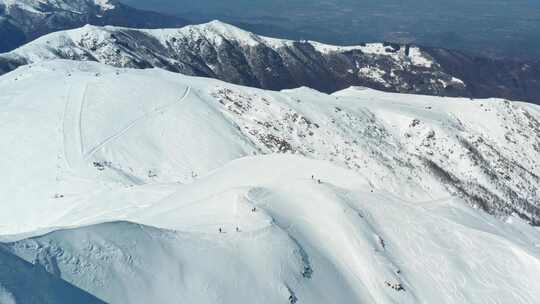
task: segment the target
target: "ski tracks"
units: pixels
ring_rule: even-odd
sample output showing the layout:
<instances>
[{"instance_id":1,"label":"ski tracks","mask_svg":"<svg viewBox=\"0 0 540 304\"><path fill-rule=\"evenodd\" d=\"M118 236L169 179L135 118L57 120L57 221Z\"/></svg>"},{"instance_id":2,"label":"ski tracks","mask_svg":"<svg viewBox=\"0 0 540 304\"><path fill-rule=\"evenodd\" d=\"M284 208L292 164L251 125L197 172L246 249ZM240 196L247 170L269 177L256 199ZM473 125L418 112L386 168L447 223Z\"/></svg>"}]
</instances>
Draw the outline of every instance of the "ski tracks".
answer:
<instances>
[{"instance_id":1,"label":"ski tracks","mask_svg":"<svg viewBox=\"0 0 540 304\"><path fill-rule=\"evenodd\" d=\"M88 87L88 83L82 84L70 84L66 98L66 103L64 113L62 131L63 134L64 150L65 159L68 166L72 170L77 168L81 165L83 160L82 155L83 155L82 124L82 113Z\"/></svg>"},{"instance_id":2,"label":"ski tracks","mask_svg":"<svg viewBox=\"0 0 540 304\"><path fill-rule=\"evenodd\" d=\"M99 150L111 142L121 137L131 129L140 123L147 120L151 118L159 113L162 113L169 108L175 105L184 101L189 95L192 87L188 86L179 101L156 108L154 111L145 114L137 118L128 124L128 125L118 132L112 135L107 137L91 149L84 155L84 159L88 159Z\"/></svg>"}]
</instances>

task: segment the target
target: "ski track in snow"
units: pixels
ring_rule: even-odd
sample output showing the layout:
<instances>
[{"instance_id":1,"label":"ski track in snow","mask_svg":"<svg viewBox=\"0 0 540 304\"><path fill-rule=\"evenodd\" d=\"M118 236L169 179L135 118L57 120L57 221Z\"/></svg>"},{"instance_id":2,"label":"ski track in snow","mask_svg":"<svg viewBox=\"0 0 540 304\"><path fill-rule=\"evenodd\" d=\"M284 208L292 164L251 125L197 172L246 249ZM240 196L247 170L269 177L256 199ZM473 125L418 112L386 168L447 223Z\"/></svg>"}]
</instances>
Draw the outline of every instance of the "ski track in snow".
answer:
<instances>
[{"instance_id":1,"label":"ski track in snow","mask_svg":"<svg viewBox=\"0 0 540 304\"><path fill-rule=\"evenodd\" d=\"M77 84L71 84L68 90L64 115L63 124L64 150L65 158L68 166L72 171L80 169L83 162L82 156L84 149L82 137L82 123L83 107L85 102L86 94L89 83L79 83ZM74 92L78 92L78 95L74 96Z\"/></svg>"},{"instance_id":2,"label":"ski track in snow","mask_svg":"<svg viewBox=\"0 0 540 304\"><path fill-rule=\"evenodd\" d=\"M84 159L88 159L93 155L99 150L104 147L111 142L119 138L125 134L134 127L140 123L152 118L154 115L161 114L167 109L177 104L181 103L190 95L191 87L187 86L182 96L179 101L154 109L152 112L145 114L137 118L130 123L120 131L106 138L88 151L84 156Z\"/></svg>"}]
</instances>

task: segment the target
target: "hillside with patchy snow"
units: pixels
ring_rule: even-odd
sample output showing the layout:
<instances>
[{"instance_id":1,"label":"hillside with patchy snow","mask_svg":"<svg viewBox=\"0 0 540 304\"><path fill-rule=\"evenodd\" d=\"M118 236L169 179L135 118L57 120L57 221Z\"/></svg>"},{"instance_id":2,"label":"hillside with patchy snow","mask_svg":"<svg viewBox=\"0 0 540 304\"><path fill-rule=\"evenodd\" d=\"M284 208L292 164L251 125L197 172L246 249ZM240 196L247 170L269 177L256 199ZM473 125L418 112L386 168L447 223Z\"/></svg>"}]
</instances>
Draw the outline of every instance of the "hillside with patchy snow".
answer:
<instances>
[{"instance_id":1,"label":"hillside with patchy snow","mask_svg":"<svg viewBox=\"0 0 540 304\"><path fill-rule=\"evenodd\" d=\"M535 102L540 101L540 88L536 64L523 64L515 62L484 60L451 50L423 48L415 46L380 43L372 43L348 47L332 46L310 41L288 41L260 36L218 21L214 21L206 24L192 25L176 29L145 30L110 27L86 26L78 29L54 33L40 38L12 52L0 55L0 75L21 65L55 59L64 59L96 61L117 67L146 68L157 67L189 75L217 78L231 83L274 90L287 89L305 86L325 92L333 92L352 86L364 86L385 91L443 96L482 97L498 97Z\"/></svg>"},{"instance_id":2,"label":"hillside with patchy snow","mask_svg":"<svg viewBox=\"0 0 540 304\"><path fill-rule=\"evenodd\" d=\"M355 84L368 85L388 90L437 94L464 94L465 87L462 81L443 72L426 53L415 47L410 48L377 43L354 47L341 47L325 45L314 42L298 42L262 37L218 21L206 24L190 26L178 29L150 30L87 26L79 29L47 35L9 54L0 56L0 70L8 71L17 65L53 59L68 59L97 61L118 67L144 68L158 67L185 74L217 78L238 84L273 89L291 88L304 85L326 91L333 91Z\"/></svg>"},{"instance_id":3,"label":"hillside with patchy snow","mask_svg":"<svg viewBox=\"0 0 540 304\"><path fill-rule=\"evenodd\" d=\"M15 286L33 271L40 271L44 280L27 282L33 298L48 299L47 284L67 283L56 287L93 303L100 300L109 303L433 303L533 303L540 295L540 233L539 190L540 114L538 106L502 100L475 100L386 93L355 87L329 95L305 88L276 92L238 86L211 79L186 76L157 69L140 70L122 69L91 62L56 61L27 65L0 77L1 171L5 172L0 192L0 268L16 258L13 276L0 276L0 298L26 304L28 293Z\"/></svg>"}]
</instances>

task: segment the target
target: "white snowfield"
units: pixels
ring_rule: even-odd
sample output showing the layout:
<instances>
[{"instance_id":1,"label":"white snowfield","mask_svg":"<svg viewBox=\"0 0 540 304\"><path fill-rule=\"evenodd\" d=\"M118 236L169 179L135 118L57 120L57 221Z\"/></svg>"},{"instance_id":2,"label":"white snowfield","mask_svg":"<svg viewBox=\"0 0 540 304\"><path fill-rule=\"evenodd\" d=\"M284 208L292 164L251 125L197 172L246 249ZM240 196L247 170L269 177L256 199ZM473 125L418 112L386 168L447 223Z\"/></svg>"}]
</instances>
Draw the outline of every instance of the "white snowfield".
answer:
<instances>
[{"instance_id":1,"label":"white snowfield","mask_svg":"<svg viewBox=\"0 0 540 304\"><path fill-rule=\"evenodd\" d=\"M58 303L58 294L70 294L73 303L109 303L536 303L540 297L540 231L511 213L534 220L538 201L539 151L539 106L495 100L469 100L383 93L355 87L329 96L306 88L275 92L237 86L211 79L189 77L160 70L128 70L87 62L54 61L26 66L0 77L0 170L3 174L0 192L0 280L0 303ZM37 274L41 277L25 289L16 284Z\"/></svg>"}]
</instances>

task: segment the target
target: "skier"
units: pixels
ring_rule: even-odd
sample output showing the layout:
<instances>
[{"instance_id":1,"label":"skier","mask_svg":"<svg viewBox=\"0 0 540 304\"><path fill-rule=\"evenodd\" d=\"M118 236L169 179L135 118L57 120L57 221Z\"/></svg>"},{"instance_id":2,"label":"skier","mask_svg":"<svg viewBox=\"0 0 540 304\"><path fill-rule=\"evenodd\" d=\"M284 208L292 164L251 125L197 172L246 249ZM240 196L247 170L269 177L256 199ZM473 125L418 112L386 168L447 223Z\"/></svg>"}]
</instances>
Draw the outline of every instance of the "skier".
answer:
<instances>
[{"instance_id":1,"label":"skier","mask_svg":"<svg viewBox=\"0 0 540 304\"><path fill-rule=\"evenodd\" d=\"M321 184L321 180L319 178L317 181L318 184Z\"/></svg>"},{"instance_id":2,"label":"skier","mask_svg":"<svg viewBox=\"0 0 540 304\"><path fill-rule=\"evenodd\" d=\"M222 233L223 232L221 226L219 229L219 233Z\"/></svg>"},{"instance_id":3,"label":"skier","mask_svg":"<svg viewBox=\"0 0 540 304\"><path fill-rule=\"evenodd\" d=\"M250 210L253 212L256 212L256 207L254 207Z\"/></svg>"},{"instance_id":4,"label":"skier","mask_svg":"<svg viewBox=\"0 0 540 304\"><path fill-rule=\"evenodd\" d=\"M239 227L236 227L236 232L240 232L240 231Z\"/></svg>"}]
</instances>

